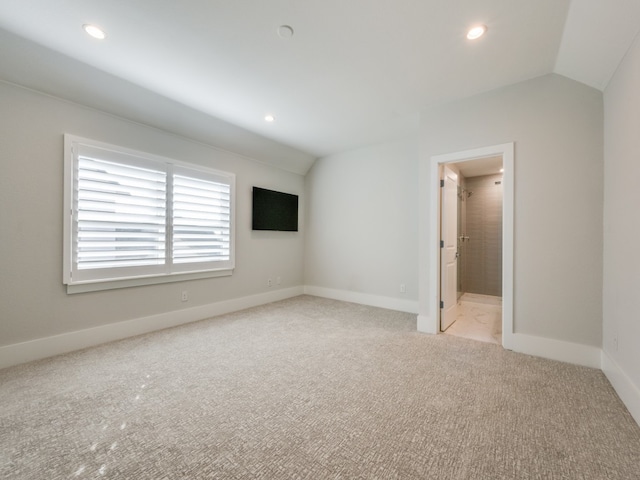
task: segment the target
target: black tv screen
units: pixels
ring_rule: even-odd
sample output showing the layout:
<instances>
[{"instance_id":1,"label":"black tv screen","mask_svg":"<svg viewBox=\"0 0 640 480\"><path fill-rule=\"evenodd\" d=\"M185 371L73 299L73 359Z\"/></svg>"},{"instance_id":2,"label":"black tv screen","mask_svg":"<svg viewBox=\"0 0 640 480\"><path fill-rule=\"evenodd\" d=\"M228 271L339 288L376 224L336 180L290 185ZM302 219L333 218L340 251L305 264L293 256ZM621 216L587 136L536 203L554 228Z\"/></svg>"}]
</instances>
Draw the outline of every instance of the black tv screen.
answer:
<instances>
[{"instance_id":1,"label":"black tv screen","mask_svg":"<svg viewBox=\"0 0 640 480\"><path fill-rule=\"evenodd\" d=\"M297 195L274 191L254 186L252 196L252 230L287 231L298 231L298 197Z\"/></svg>"}]
</instances>

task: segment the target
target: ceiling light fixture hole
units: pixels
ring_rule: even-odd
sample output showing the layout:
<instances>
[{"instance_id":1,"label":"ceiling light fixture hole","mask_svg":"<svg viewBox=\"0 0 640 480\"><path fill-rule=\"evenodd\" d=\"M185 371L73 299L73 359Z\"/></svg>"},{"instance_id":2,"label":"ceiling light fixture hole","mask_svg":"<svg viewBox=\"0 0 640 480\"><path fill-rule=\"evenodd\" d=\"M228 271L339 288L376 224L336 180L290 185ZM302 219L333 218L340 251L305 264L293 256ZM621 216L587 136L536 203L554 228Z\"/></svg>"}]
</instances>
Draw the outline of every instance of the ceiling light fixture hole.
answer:
<instances>
[{"instance_id":1,"label":"ceiling light fixture hole","mask_svg":"<svg viewBox=\"0 0 640 480\"><path fill-rule=\"evenodd\" d=\"M282 25L277 28L277 33L279 37L285 39L289 39L294 35L294 31L292 27L288 25Z\"/></svg>"}]
</instances>

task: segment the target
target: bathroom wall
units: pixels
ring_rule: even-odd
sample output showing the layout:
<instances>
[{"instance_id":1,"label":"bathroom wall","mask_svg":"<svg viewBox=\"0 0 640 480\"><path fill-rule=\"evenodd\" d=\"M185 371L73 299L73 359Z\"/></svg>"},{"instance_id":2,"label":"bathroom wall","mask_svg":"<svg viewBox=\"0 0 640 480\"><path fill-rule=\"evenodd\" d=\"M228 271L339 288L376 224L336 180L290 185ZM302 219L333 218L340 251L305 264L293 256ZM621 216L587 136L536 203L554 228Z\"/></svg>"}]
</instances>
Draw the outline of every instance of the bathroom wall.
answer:
<instances>
[{"instance_id":1,"label":"bathroom wall","mask_svg":"<svg viewBox=\"0 0 640 480\"><path fill-rule=\"evenodd\" d=\"M460 173L458 177L458 250L459 254L457 270L457 295L458 301L465 292L465 278L467 255L467 248L468 242L464 241L463 239L466 234L466 213L467 207L466 178Z\"/></svg>"},{"instance_id":2,"label":"bathroom wall","mask_svg":"<svg viewBox=\"0 0 640 480\"><path fill-rule=\"evenodd\" d=\"M502 296L502 177L500 174L466 178L464 199L465 221L461 235L468 236L462 243L462 256L464 264L462 285L465 293L472 293L498 296Z\"/></svg>"}]
</instances>

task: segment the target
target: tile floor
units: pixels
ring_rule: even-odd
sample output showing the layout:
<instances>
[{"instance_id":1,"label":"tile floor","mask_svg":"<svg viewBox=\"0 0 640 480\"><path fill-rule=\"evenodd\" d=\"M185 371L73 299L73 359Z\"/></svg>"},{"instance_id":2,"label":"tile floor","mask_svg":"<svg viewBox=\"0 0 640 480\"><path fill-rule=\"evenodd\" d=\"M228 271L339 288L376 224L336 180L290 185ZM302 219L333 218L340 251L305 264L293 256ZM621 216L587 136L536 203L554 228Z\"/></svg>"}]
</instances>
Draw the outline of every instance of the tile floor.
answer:
<instances>
[{"instance_id":1,"label":"tile floor","mask_svg":"<svg viewBox=\"0 0 640 480\"><path fill-rule=\"evenodd\" d=\"M460 299L457 306L457 314L455 322L443 333L450 335L468 338L489 343L501 344L502 328L502 299L498 297L485 295L465 293Z\"/></svg>"}]
</instances>

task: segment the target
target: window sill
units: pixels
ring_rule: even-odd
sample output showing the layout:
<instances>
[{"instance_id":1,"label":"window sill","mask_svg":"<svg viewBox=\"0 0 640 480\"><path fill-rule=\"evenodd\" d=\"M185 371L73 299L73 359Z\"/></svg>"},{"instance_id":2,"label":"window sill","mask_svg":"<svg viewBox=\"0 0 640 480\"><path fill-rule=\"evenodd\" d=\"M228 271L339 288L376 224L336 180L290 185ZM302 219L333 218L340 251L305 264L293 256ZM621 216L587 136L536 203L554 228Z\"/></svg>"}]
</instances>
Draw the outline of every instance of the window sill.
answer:
<instances>
[{"instance_id":1,"label":"window sill","mask_svg":"<svg viewBox=\"0 0 640 480\"><path fill-rule=\"evenodd\" d=\"M168 275L140 277L136 278L119 279L106 281L95 281L71 284L66 285L67 294L73 294L115 289L170 283L192 280L229 276L233 275L233 269L223 269L220 270L184 273L179 273Z\"/></svg>"}]
</instances>

